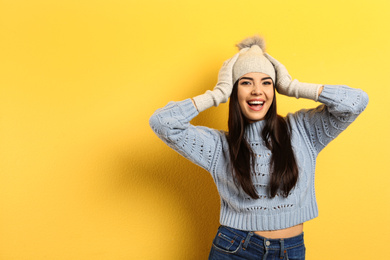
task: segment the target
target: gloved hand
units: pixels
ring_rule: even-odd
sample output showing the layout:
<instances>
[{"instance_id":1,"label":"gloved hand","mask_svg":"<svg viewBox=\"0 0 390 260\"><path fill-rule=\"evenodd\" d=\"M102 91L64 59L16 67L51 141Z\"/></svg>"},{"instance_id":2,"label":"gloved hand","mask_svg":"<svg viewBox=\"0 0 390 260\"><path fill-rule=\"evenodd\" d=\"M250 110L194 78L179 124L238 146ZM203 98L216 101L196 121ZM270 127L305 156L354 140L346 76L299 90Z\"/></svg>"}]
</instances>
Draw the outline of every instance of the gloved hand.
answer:
<instances>
[{"instance_id":1,"label":"gloved hand","mask_svg":"<svg viewBox=\"0 0 390 260\"><path fill-rule=\"evenodd\" d=\"M275 68L276 74L276 90L281 94L293 97L300 98L304 98L311 99L317 102L319 93L318 95L319 89L324 85L320 84L302 83L297 80L292 80L292 79L284 65L282 64L267 53L264 53L265 57L272 63Z\"/></svg>"},{"instance_id":2,"label":"gloved hand","mask_svg":"<svg viewBox=\"0 0 390 260\"><path fill-rule=\"evenodd\" d=\"M240 53L238 53L229 59L224 62L222 67L219 72L217 85L214 87L213 91L207 90L204 94L197 96L192 99L196 106L198 111L201 112L213 106L217 106L221 103L227 102L232 92L233 86L233 67Z\"/></svg>"}]
</instances>

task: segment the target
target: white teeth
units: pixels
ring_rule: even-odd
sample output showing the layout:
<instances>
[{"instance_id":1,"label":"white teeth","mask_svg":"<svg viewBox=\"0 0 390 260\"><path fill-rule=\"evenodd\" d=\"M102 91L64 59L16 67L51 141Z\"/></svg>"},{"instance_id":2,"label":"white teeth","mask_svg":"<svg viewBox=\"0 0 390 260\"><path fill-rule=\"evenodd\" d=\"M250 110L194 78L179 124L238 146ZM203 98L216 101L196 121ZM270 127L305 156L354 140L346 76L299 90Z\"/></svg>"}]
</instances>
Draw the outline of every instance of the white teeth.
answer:
<instances>
[{"instance_id":1,"label":"white teeth","mask_svg":"<svg viewBox=\"0 0 390 260\"><path fill-rule=\"evenodd\" d=\"M248 103L252 105L261 105L265 102L263 101L249 101Z\"/></svg>"}]
</instances>

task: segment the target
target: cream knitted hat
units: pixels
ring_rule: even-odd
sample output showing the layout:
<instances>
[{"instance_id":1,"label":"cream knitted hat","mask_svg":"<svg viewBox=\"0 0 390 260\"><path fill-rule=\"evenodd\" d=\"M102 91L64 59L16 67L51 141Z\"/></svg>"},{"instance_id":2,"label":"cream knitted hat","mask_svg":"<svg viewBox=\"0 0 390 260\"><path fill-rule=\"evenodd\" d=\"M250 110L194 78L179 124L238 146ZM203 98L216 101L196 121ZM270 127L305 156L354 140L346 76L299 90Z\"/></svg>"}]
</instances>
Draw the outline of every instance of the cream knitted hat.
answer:
<instances>
[{"instance_id":1,"label":"cream knitted hat","mask_svg":"<svg viewBox=\"0 0 390 260\"><path fill-rule=\"evenodd\" d=\"M240 52L239 56L233 68L233 84L241 77L246 74L252 72L259 72L264 73L270 76L275 84L275 71L274 67L270 61L264 56L265 44L264 39L257 35L245 39L235 46L239 47Z\"/></svg>"}]
</instances>

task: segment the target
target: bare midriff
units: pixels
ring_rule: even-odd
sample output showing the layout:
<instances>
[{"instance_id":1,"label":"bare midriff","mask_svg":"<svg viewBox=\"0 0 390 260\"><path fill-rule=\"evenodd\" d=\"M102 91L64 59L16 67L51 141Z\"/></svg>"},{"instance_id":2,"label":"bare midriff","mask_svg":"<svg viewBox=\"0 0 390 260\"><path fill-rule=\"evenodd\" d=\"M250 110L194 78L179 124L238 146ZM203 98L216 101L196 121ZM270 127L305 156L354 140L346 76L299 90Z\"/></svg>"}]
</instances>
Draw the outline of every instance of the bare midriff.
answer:
<instances>
[{"instance_id":1,"label":"bare midriff","mask_svg":"<svg viewBox=\"0 0 390 260\"><path fill-rule=\"evenodd\" d=\"M303 232L303 223L289 228L279 230L267 231L255 231L254 233L260 236L267 238L273 239L288 238L293 237L299 235Z\"/></svg>"}]
</instances>

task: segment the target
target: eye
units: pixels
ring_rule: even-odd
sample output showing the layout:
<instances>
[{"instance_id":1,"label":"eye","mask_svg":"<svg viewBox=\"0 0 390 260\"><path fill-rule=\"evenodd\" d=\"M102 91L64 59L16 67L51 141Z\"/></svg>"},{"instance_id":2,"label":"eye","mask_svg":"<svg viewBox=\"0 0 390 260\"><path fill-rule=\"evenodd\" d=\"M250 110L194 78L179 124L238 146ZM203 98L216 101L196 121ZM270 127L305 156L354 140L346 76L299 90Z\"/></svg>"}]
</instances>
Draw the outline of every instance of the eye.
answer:
<instances>
[{"instance_id":1,"label":"eye","mask_svg":"<svg viewBox=\"0 0 390 260\"><path fill-rule=\"evenodd\" d=\"M272 85L272 82L270 81L267 81L263 82L263 85Z\"/></svg>"},{"instance_id":2,"label":"eye","mask_svg":"<svg viewBox=\"0 0 390 260\"><path fill-rule=\"evenodd\" d=\"M249 85L252 83L249 81L240 81L240 83L238 84L243 85Z\"/></svg>"}]
</instances>

